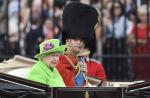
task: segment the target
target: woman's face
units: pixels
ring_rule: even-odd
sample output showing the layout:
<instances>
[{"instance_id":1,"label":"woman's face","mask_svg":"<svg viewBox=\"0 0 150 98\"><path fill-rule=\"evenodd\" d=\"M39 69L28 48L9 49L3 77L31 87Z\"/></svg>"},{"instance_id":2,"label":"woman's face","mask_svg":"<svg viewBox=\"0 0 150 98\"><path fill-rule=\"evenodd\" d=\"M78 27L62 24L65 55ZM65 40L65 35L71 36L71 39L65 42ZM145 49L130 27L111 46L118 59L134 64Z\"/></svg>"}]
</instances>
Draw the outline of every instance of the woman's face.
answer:
<instances>
[{"instance_id":1,"label":"woman's face","mask_svg":"<svg viewBox=\"0 0 150 98\"><path fill-rule=\"evenodd\" d=\"M58 53L52 53L54 54L44 56L43 58L43 62L45 62L45 64L49 67L55 67L57 64L58 63L60 54Z\"/></svg>"},{"instance_id":2,"label":"woman's face","mask_svg":"<svg viewBox=\"0 0 150 98\"><path fill-rule=\"evenodd\" d=\"M122 12L121 7L119 3L115 3L114 6L114 16L120 16L121 14L121 10Z\"/></svg>"},{"instance_id":3,"label":"woman's face","mask_svg":"<svg viewBox=\"0 0 150 98\"><path fill-rule=\"evenodd\" d=\"M147 13L140 13L139 16L140 21L144 23L147 23L148 19Z\"/></svg>"},{"instance_id":4,"label":"woman's face","mask_svg":"<svg viewBox=\"0 0 150 98\"><path fill-rule=\"evenodd\" d=\"M68 39L66 42L66 44L71 51L75 53L79 53L80 51L84 46L84 42L82 40L78 39Z\"/></svg>"}]
</instances>

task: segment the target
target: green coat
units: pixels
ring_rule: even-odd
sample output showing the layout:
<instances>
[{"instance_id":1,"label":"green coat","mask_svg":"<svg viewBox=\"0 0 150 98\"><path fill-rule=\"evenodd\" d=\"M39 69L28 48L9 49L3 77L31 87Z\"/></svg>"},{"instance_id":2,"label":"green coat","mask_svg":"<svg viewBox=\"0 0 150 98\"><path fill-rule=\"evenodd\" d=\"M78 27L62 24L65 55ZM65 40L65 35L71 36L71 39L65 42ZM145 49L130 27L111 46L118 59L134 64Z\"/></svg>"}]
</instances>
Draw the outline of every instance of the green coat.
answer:
<instances>
[{"instance_id":1,"label":"green coat","mask_svg":"<svg viewBox=\"0 0 150 98\"><path fill-rule=\"evenodd\" d=\"M42 61L38 61L31 69L28 76L28 79L38 82L46 84L50 86L51 87L66 87L61 76L57 70L58 69L54 68L53 72L48 68L49 67L45 65Z\"/></svg>"}]
</instances>

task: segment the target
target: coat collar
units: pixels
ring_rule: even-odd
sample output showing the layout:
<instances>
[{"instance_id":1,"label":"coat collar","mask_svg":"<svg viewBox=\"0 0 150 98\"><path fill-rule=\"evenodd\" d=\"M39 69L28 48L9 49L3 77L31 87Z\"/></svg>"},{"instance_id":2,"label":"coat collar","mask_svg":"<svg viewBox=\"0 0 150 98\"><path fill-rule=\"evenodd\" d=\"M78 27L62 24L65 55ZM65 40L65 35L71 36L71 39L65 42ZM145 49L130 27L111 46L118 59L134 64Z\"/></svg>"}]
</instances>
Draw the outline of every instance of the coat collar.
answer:
<instances>
[{"instance_id":1,"label":"coat collar","mask_svg":"<svg viewBox=\"0 0 150 98\"><path fill-rule=\"evenodd\" d=\"M45 73L49 75L51 77L55 77L57 73L55 66L52 72L46 64L43 64L45 63L41 61L37 61L39 62L37 63L40 68L45 71Z\"/></svg>"}]
</instances>

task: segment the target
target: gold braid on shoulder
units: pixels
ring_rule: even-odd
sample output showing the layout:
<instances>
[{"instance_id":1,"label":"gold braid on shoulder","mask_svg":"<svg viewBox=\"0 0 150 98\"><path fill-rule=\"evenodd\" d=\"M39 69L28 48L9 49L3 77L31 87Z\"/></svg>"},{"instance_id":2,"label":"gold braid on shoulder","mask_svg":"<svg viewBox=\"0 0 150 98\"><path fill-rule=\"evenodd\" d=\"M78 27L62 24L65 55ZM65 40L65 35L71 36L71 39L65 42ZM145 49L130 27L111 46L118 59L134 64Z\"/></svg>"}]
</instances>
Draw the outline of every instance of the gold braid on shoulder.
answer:
<instances>
[{"instance_id":1,"label":"gold braid on shoulder","mask_svg":"<svg viewBox=\"0 0 150 98\"><path fill-rule=\"evenodd\" d=\"M70 58L66 55L65 56L73 68L73 72L75 73L78 69L77 75L76 73L75 78L79 75L81 69L79 64L77 62L77 65L73 64L73 63Z\"/></svg>"}]
</instances>

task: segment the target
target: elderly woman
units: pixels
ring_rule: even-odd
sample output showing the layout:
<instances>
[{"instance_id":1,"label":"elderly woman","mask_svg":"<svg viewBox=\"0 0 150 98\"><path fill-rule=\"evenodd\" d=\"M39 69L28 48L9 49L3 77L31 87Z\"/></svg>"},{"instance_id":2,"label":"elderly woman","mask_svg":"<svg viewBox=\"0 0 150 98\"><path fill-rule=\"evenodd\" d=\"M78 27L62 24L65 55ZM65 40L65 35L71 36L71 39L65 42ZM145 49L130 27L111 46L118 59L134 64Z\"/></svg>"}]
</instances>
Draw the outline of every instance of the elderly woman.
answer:
<instances>
[{"instance_id":1,"label":"elderly woman","mask_svg":"<svg viewBox=\"0 0 150 98\"><path fill-rule=\"evenodd\" d=\"M150 26L148 20L148 16L147 11L148 13L148 9L147 5L143 5L138 8L138 15L140 22L136 25L134 27L132 31L130 36L129 37L129 43L134 46L132 50L132 53L136 55L136 54L141 55L146 55L150 53L149 44L148 44L149 42L148 41L150 33L149 32ZM147 80L150 76L148 76L149 74L149 66L150 62L149 62L148 58L143 57L139 57L137 58L133 58L133 66L134 78L138 80Z\"/></svg>"},{"instance_id":2,"label":"elderly woman","mask_svg":"<svg viewBox=\"0 0 150 98\"><path fill-rule=\"evenodd\" d=\"M61 77L59 73L55 67L59 59L59 55L63 53L64 53L66 47L65 45L59 46L59 40L57 39L50 39L52 40L48 40L41 43L39 47L40 47L40 53L35 56L39 61L32 67L29 74L28 79L38 82L46 84L50 86L51 87L65 87L65 85L62 78Z\"/></svg>"}]
</instances>

